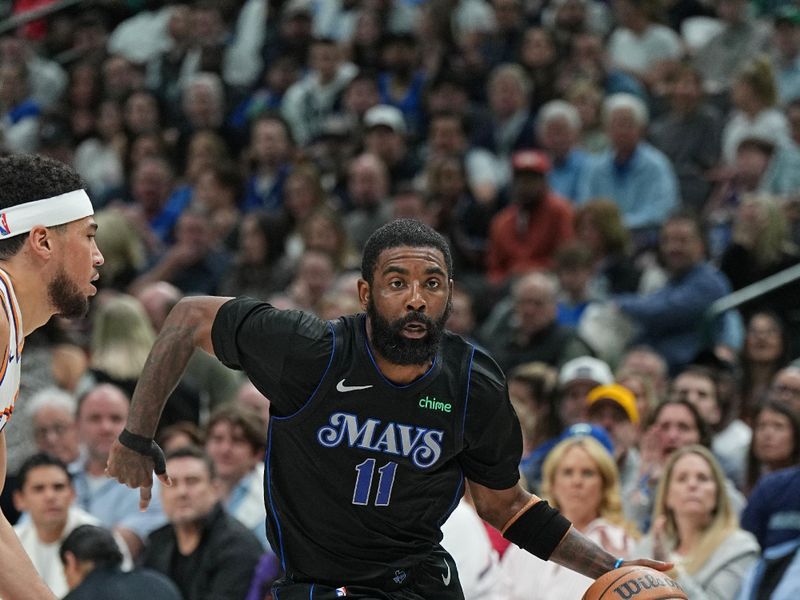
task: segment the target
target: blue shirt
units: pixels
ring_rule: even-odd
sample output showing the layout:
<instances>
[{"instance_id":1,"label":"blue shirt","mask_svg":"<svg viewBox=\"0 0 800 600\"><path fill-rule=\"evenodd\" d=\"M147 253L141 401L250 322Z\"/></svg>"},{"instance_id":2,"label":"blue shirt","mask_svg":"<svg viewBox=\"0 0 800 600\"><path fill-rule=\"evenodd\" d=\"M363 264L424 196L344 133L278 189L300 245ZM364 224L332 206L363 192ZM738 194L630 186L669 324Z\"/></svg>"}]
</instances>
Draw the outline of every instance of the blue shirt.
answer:
<instances>
[{"instance_id":1,"label":"blue shirt","mask_svg":"<svg viewBox=\"0 0 800 600\"><path fill-rule=\"evenodd\" d=\"M678 185L676 176L668 158L661 152L646 142L640 142L630 159L621 164L616 162L614 150L607 150L589 165L578 194L578 201L582 202L597 198L610 198L618 204L626 226L634 229L660 225L678 207Z\"/></svg>"},{"instance_id":2,"label":"blue shirt","mask_svg":"<svg viewBox=\"0 0 800 600\"><path fill-rule=\"evenodd\" d=\"M578 200L581 182L585 176L592 159L592 155L581 149L575 149L570 151L564 160L560 161L553 160L553 166L548 175L549 186L560 195L574 202Z\"/></svg>"},{"instance_id":3,"label":"blue shirt","mask_svg":"<svg viewBox=\"0 0 800 600\"><path fill-rule=\"evenodd\" d=\"M759 481L751 494L747 505L741 516L741 526L755 535L763 550L800 538L800 466L795 466L766 475Z\"/></svg>"},{"instance_id":4,"label":"blue shirt","mask_svg":"<svg viewBox=\"0 0 800 600\"><path fill-rule=\"evenodd\" d=\"M731 286L726 276L708 262L701 262L682 275L674 277L667 282L664 287L649 295L623 294L614 297L617 306L640 327L639 342L650 345L664 356L672 371L690 362L701 348L704 341L704 316L709 304L731 292Z\"/></svg>"}]
</instances>

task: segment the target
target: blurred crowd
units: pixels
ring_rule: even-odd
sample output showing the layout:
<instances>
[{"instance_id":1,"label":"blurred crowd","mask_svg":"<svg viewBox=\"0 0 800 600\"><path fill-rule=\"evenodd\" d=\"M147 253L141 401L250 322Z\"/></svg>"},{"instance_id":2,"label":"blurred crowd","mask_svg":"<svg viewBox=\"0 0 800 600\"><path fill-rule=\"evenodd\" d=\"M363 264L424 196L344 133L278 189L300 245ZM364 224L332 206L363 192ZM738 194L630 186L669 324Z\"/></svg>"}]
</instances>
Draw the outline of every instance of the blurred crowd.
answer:
<instances>
[{"instance_id":1,"label":"blurred crowd","mask_svg":"<svg viewBox=\"0 0 800 600\"><path fill-rule=\"evenodd\" d=\"M97 242L106 259L90 316L74 323L55 320L27 340L19 405L8 433L11 463L2 500L34 562L58 596L89 598L91 564L122 575L137 564L168 576L163 598L264 600L281 569L264 535L263 463L269 401L239 375L199 351L167 403L159 431L175 486L156 489L150 509L138 512L138 494L104 476L108 448L125 424L131 393L167 313L184 295L247 295L330 319L361 310L356 293L362 246L375 228L397 217L424 220L447 238L453 251L455 288L448 328L488 350L505 371L525 442L520 470L527 488L554 504L584 533L619 557L648 556L675 562L674 575L694 599L800 598L800 361L799 285L791 281L727 310L709 311L716 301L797 264L800 257L800 5L780 0L86 0L0 35L0 152L42 153L70 164L83 176L96 208ZM590 580L521 552L480 521L466 496L444 528L444 545L456 558L467 599L580 598ZM50 0L0 1L0 19L54 3ZM84 549L109 541L106 527L121 550L107 564Z\"/></svg>"}]
</instances>

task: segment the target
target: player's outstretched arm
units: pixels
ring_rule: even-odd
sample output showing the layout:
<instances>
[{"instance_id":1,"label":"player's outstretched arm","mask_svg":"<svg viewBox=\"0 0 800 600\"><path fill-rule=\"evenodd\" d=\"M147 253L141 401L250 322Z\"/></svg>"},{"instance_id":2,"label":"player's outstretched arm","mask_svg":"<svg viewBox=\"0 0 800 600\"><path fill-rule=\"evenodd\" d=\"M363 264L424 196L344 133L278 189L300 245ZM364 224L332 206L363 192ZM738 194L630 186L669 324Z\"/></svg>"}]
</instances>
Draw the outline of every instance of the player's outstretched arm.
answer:
<instances>
[{"instance_id":1,"label":"player's outstretched arm","mask_svg":"<svg viewBox=\"0 0 800 600\"><path fill-rule=\"evenodd\" d=\"M650 567L662 571L672 568L673 564L645 559L627 561L617 564L618 559L579 532L557 511L518 485L504 490L494 490L470 481L470 489L476 509L481 517L503 533L504 537L524 549L544 560L551 560L586 576L595 579L619 566L638 565Z\"/></svg>"},{"instance_id":2,"label":"player's outstretched arm","mask_svg":"<svg viewBox=\"0 0 800 600\"><path fill-rule=\"evenodd\" d=\"M5 515L0 512L0 571L0 596L5 600L56 600L56 598L39 576L16 535ZM0 491L5 480L6 454L5 434L0 432Z\"/></svg>"},{"instance_id":3,"label":"player's outstretched arm","mask_svg":"<svg viewBox=\"0 0 800 600\"><path fill-rule=\"evenodd\" d=\"M162 411L168 397L179 381L195 349L199 347L213 355L211 329L219 308L231 298L224 297L191 297L182 299L170 312L152 348L133 394L125 435L134 440L124 445L118 440L113 443L108 460L107 473L129 487L140 488L141 494L140 508L144 511L149 503L153 481L153 470L161 471L158 477L167 485L171 484L165 471L153 461L159 457L131 449L137 445L147 446L146 440L152 440Z\"/></svg>"}]
</instances>

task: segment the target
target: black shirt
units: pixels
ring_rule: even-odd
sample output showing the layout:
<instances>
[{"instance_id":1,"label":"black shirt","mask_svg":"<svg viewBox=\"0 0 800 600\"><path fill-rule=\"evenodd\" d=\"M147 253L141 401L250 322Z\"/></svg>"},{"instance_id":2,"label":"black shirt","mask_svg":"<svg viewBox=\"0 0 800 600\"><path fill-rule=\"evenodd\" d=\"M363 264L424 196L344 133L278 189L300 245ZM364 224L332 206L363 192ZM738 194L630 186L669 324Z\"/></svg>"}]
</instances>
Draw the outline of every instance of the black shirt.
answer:
<instances>
[{"instance_id":1,"label":"black shirt","mask_svg":"<svg viewBox=\"0 0 800 600\"><path fill-rule=\"evenodd\" d=\"M271 402L265 476L268 536L286 571L296 579L339 585L374 581L397 569L411 567L429 554L442 538L440 528L463 494L464 477L495 490L516 485L521 448L520 429L508 399L504 376L492 359L459 337L447 332L430 370L413 383L399 387L386 379L377 367L366 337L366 318L363 314L327 322L300 311L283 311L250 299L235 299L221 306L211 332L215 353L228 366L242 369Z\"/></svg>"}]
</instances>

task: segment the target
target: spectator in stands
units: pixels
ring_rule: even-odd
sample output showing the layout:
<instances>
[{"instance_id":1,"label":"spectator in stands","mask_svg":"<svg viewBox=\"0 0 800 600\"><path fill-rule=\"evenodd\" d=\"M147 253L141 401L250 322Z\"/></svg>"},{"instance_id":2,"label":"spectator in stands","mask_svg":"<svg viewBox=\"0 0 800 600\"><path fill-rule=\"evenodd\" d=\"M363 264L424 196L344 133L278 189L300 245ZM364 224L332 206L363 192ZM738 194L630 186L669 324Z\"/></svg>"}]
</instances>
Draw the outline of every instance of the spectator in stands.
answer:
<instances>
[{"instance_id":1,"label":"spectator in stands","mask_svg":"<svg viewBox=\"0 0 800 600\"><path fill-rule=\"evenodd\" d=\"M800 97L800 13L795 6L787 5L778 9L773 19L773 36L774 48L771 54L774 66L780 104L784 106Z\"/></svg>"},{"instance_id":2,"label":"spectator in stands","mask_svg":"<svg viewBox=\"0 0 800 600\"><path fill-rule=\"evenodd\" d=\"M530 79L531 88L528 94L530 98L529 104L532 116L546 103L557 97L558 72L563 61L557 50L553 34L549 28L536 26L525 29L518 61L522 66Z\"/></svg>"},{"instance_id":3,"label":"spectator in stands","mask_svg":"<svg viewBox=\"0 0 800 600\"><path fill-rule=\"evenodd\" d=\"M30 96L27 67L23 63L0 62L0 137L5 148L9 151L20 153L32 153L37 150L39 143L39 130L41 107Z\"/></svg>"},{"instance_id":4,"label":"spectator in stands","mask_svg":"<svg viewBox=\"0 0 800 600\"><path fill-rule=\"evenodd\" d=\"M290 170L290 160L294 147L289 125L280 116L267 113L256 118L250 123L250 145L247 151L247 156L250 161L252 174L247 182L245 195L242 206L244 211L259 209L270 211L278 211L282 205L283 189Z\"/></svg>"},{"instance_id":5,"label":"spectator in stands","mask_svg":"<svg viewBox=\"0 0 800 600\"><path fill-rule=\"evenodd\" d=\"M491 121L487 122L488 128L473 132L472 138L475 145L491 152L501 173L501 179L499 183L503 186L509 182L509 174L506 166L512 155L519 151L531 148L535 146L533 123L530 104L531 100L532 84L529 77L521 66L516 64L505 64L495 68L489 76L488 85L488 96Z\"/></svg>"},{"instance_id":6,"label":"spectator in stands","mask_svg":"<svg viewBox=\"0 0 800 600\"><path fill-rule=\"evenodd\" d=\"M773 311L759 311L752 314L747 324L744 344L741 355L742 378L741 387L742 406L741 415L746 422L752 422L753 415L759 404L768 391L775 375L788 364L791 354L789 334L784 323Z\"/></svg>"},{"instance_id":7,"label":"spectator in stands","mask_svg":"<svg viewBox=\"0 0 800 600\"><path fill-rule=\"evenodd\" d=\"M613 301L622 313L632 319L640 329L639 342L652 346L664 357L673 371L690 362L700 349L702 341L700 326L707 307L715 300L730 293L730 285L725 276L704 259L704 244L698 223L691 216L678 214L667 219L661 229L660 242L660 251L669 279L663 288L648 295L620 294L613 297Z\"/></svg>"},{"instance_id":8,"label":"spectator in stands","mask_svg":"<svg viewBox=\"0 0 800 600\"><path fill-rule=\"evenodd\" d=\"M570 242L560 247L554 258L554 271L559 281L560 291L558 305L558 314L557 319L559 323L577 328L587 308L595 299L592 295L590 286L593 272L593 257L590 249L580 242Z\"/></svg>"},{"instance_id":9,"label":"spectator in stands","mask_svg":"<svg viewBox=\"0 0 800 600\"><path fill-rule=\"evenodd\" d=\"M797 413L800 414L800 368L793 363L777 372L773 378L769 390L769 398L781 402L790 407Z\"/></svg>"},{"instance_id":10,"label":"spectator in stands","mask_svg":"<svg viewBox=\"0 0 800 600\"><path fill-rule=\"evenodd\" d=\"M270 415L269 411L270 403L269 399L260 392L251 381L245 380L241 385L235 396L234 401L236 404L258 414L265 423L268 423Z\"/></svg>"},{"instance_id":11,"label":"spectator in stands","mask_svg":"<svg viewBox=\"0 0 800 600\"><path fill-rule=\"evenodd\" d=\"M323 206L313 212L305 222L301 232L304 249L321 252L328 255L333 261L334 269L338 272L344 270L356 269L361 259L355 251L346 231L343 220L339 213L325 206Z\"/></svg>"},{"instance_id":12,"label":"spectator in stands","mask_svg":"<svg viewBox=\"0 0 800 600\"><path fill-rule=\"evenodd\" d=\"M59 552L65 575L71 591L65 596L65 600L97 600L111 597L117 600L137 600L144 597L150 600L180 600L181 596L177 588L167 577L148 569L136 569L126 573L120 569L123 557L116 547L113 537L107 530L91 525L82 525L74 530L62 543Z\"/></svg>"},{"instance_id":13,"label":"spectator in stands","mask_svg":"<svg viewBox=\"0 0 800 600\"><path fill-rule=\"evenodd\" d=\"M19 489L14 492L14 502L18 510L27 514L27 519L15 525L14 530L37 571L56 597L62 598L69 590L59 558L59 545L71 531L83 524L99 524L98 519L76 506L73 482L65 464L48 454L35 454L24 462L18 473ZM117 550L130 562L130 556L123 540L117 537Z\"/></svg>"},{"instance_id":14,"label":"spectator in stands","mask_svg":"<svg viewBox=\"0 0 800 600\"><path fill-rule=\"evenodd\" d=\"M768 400L759 407L753 418L753 435L747 458L747 471L744 489L748 493L752 491L763 476L773 472L800 464L800 416L790 407L779 402Z\"/></svg>"},{"instance_id":15,"label":"spectator in stands","mask_svg":"<svg viewBox=\"0 0 800 600\"><path fill-rule=\"evenodd\" d=\"M354 158L349 166L347 183L348 197L353 208L345 217L345 225L350 239L353 243L357 251L361 251L369 235L379 227L389 221L389 175L385 164L375 154L365 153Z\"/></svg>"},{"instance_id":16,"label":"spectator in stands","mask_svg":"<svg viewBox=\"0 0 800 600\"><path fill-rule=\"evenodd\" d=\"M592 280L590 284L591 295L598 300L604 299L613 294L639 291L641 272L631 256L631 245L630 234L623 223L619 208L612 200L598 199L589 201L577 207L574 220L576 235L579 241L588 247L594 260Z\"/></svg>"},{"instance_id":17,"label":"spectator in stands","mask_svg":"<svg viewBox=\"0 0 800 600\"><path fill-rule=\"evenodd\" d=\"M725 26L695 53L694 63L702 74L707 93L722 95L731 88L736 73L744 63L764 50L769 39L770 32L768 26L761 21L749 18L747 0L716 0L716 16Z\"/></svg>"},{"instance_id":18,"label":"spectator in stands","mask_svg":"<svg viewBox=\"0 0 800 600\"><path fill-rule=\"evenodd\" d=\"M398 108L388 105L378 105L369 109L364 116L364 125L365 129L364 140L365 150L379 157L387 167L390 180L390 189L393 193L398 190L399 186L410 184L419 170L419 166L413 156L406 139L407 132L403 114Z\"/></svg>"},{"instance_id":19,"label":"spectator in stands","mask_svg":"<svg viewBox=\"0 0 800 600\"><path fill-rule=\"evenodd\" d=\"M380 103L396 107L401 110L411 135L417 135L421 130L423 104L422 100L425 81L425 73L421 68L421 59L418 41L414 34L403 32L390 32L382 38L380 52L382 68L377 77Z\"/></svg>"},{"instance_id":20,"label":"spectator in stands","mask_svg":"<svg viewBox=\"0 0 800 600\"><path fill-rule=\"evenodd\" d=\"M498 285L505 283L512 277L530 270L550 267L556 248L574 237L572 208L566 200L550 190L546 178L551 166L546 156L538 151L528 150L514 153L511 164L513 170L512 193L513 203L493 217L490 227L487 260L487 274L491 283Z\"/></svg>"},{"instance_id":21,"label":"spectator in stands","mask_svg":"<svg viewBox=\"0 0 800 600\"><path fill-rule=\"evenodd\" d=\"M625 557L632 555L635 539L623 516L620 484L614 459L603 445L588 435L578 435L565 439L552 449L545 460L542 494L570 520L576 529L616 556ZM513 600L558 598L565 600L578 600L592 583L591 579L525 553L516 547L511 547L503 558L503 571L510 575L512 591L508 598Z\"/></svg>"},{"instance_id":22,"label":"spectator in stands","mask_svg":"<svg viewBox=\"0 0 800 600\"><path fill-rule=\"evenodd\" d=\"M241 404L229 403L219 407L212 413L206 426L205 450L214 464L220 499L228 513L245 525L259 540L266 550L268 546L265 527L266 513L264 502L264 468L263 457L267 432L267 422L262 420L254 410L250 410Z\"/></svg>"},{"instance_id":23,"label":"spectator in stands","mask_svg":"<svg viewBox=\"0 0 800 600\"><path fill-rule=\"evenodd\" d=\"M738 290L796 264L800 258L800 252L789 240L789 230L783 203L776 198L765 194L744 197L737 209L732 228L732 240L720 258L720 269L730 280L733 290ZM798 293L797 285L788 285L749 302L740 308L746 318L759 309L773 310L785 318L789 317L794 307L793 297Z\"/></svg>"},{"instance_id":24,"label":"spectator in stands","mask_svg":"<svg viewBox=\"0 0 800 600\"><path fill-rule=\"evenodd\" d=\"M198 177L194 186L192 197L192 209L198 209L205 214L211 226L212 242L214 246L225 248L236 247L236 231L241 215L239 207L243 188L242 181L238 167L232 162L219 162L207 167Z\"/></svg>"},{"instance_id":25,"label":"spectator in stands","mask_svg":"<svg viewBox=\"0 0 800 600\"><path fill-rule=\"evenodd\" d=\"M37 392L29 398L27 405L27 410L31 416L31 423L33 431L33 437L38 451L53 456L69 466L80 458L81 451L76 422L76 401L74 396L56 387L47 387Z\"/></svg>"},{"instance_id":26,"label":"spectator in stands","mask_svg":"<svg viewBox=\"0 0 800 600\"><path fill-rule=\"evenodd\" d=\"M621 358L617 368L620 373L633 373L645 375L650 381L657 399L659 401L666 397L669 380L668 365L663 356L652 347L644 345L636 345L629 348Z\"/></svg>"},{"instance_id":27,"label":"spectator in stands","mask_svg":"<svg viewBox=\"0 0 800 600\"><path fill-rule=\"evenodd\" d=\"M637 549L636 553L662 560L677 556L676 580L691 598L732 598L738 590L744 576L756 561L759 553L758 543L750 533L739 528L737 514L725 491L725 479L719 464L706 447L691 445L677 450L666 464L657 495L653 516L653 530Z\"/></svg>"},{"instance_id":28,"label":"spectator in stands","mask_svg":"<svg viewBox=\"0 0 800 600\"><path fill-rule=\"evenodd\" d=\"M670 399L686 399L695 406L713 433L711 449L727 477L736 483L737 487L742 488L745 478L747 455L752 436L751 428L738 418L728 420L727 425L723 420L723 408L721 404L719 381L716 372L707 366L691 365L682 370L674 379L670 391Z\"/></svg>"},{"instance_id":29,"label":"spectator in stands","mask_svg":"<svg viewBox=\"0 0 800 600\"><path fill-rule=\"evenodd\" d=\"M100 521L106 527L112 528L122 536L133 557L137 557L142 548L143 541L149 533L164 522L160 501L157 493L144 513L139 510L139 493L107 477L105 471L109 449L124 428L129 408L129 399L122 390L110 384L102 384L93 388L79 399L77 414L78 433L86 449L85 459L72 471L78 505Z\"/></svg>"},{"instance_id":30,"label":"spectator in stands","mask_svg":"<svg viewBox=\"0 0 800 600\"><path fill-rule=\"evenodd\" d=\"M611 146L593 163L584 180L579 196L580 202L593 198L610 198L619 205L625 225L633 231L638 248L652 241L657 229L678 206L678 189L674 169L667 157L644 140L648 119L647 109L641 100L629 94L616 94L605 99L603 110L603 121Z\"/></svg>"},{"instance_id":31,"label":"spectator in stands","mask_svg":"<svg viewBox=\"0 0 800 600\"><path fill-rule=\"evenodd\" d=\"M492 316L479 337L500 366L506 371L520 364L535 361L541 361L558 368L573 358L591 354L591 350L571 328L561 325L556 321L557 309L557 283L554 277L546 273L533 271L522 276L512 284L511 293L512 306L510 311L506 306L499 305L500 315L493 324Z\"/></svg>"},{"instance_id":32,"label":"spectator in stands","mask_svg":"<svg viewBox=\"0 0 800 600\"><path fill-rule=\"evenodd\" d=\"M582 125L579 113L573 105L563 100L553 100L541 107L536 118L536 131L538 141L552 162L552 168L548 175L548 182L555 192L573 202L577 200L581 180L585 177L591 160L590 155L578 146L579 137Z\"/></svg>"},{"instance_id":33,"label":"spectator in stands","mask_svg":"<svg viewBox=\"0 0 800 600\"><path fill-rule=\"evenodd\" d=\"M620 485L626 492L637 485L640 466L640 459L637 447L639 442L641 423L635 398L632 392L620 384L614 383L598 386L590 391L586 399L587 422L603 427L609 435L613 444L613 457L617 466Z\"/></svg>"},{"instance_id":34,"label":"spectator in stands","mask_svg":"<svg viewBox=\"0 0 800 600\"><path fill-rule=\"evenodd\" d=\"M290 125L293 138L298 144L304 145L311 141L321 130L322 124L326 117L332 114L340 95L348 83L356 75L356 66L342 59L341 51L333 40L326 38L316 38L311 45L309 65L310 69L306 75L287 90L283 98L281 108L282 115Z\"/></svg>"},{"instance_id":35,"label":"spectator in stands","mask_svg":"<svg viewBox=\"0 0 800 600\"><path fill-rule=\"evenodd\" d=\"M168 576L176 584L185 600L199 600L210 597L223 597L230 600L244 600L255 567L262 552L262 546L247 528L225 512L219 501L219 494L213 482L215 477L214 464L202 450L187 447L173 450L167 457L167 467L172 482L172 486L161 486L160 494L169 523L150 535L142 559L142 564Z\"/></svg>"},{"instance_id":36,"label":"spectator in stands","mask_svg":"<svg viewBox=\"0 0 800 600\"><path fill-rule=\"evenodd\" d=\"M658 22L660 4L644 0L618 0L613 3L614 12L618 25L609 38L609 57L612 65L632 74L651 88L660 80L666 63L673 62L680 58L683 52L682 41L672 29Z\"/></svg>"},{"instance_id":37,"label":"spectator in stands","mask_svg":"<svg viewBox=\"0 0 800 600\"><path fill-rule=\"evenodd\" d=\"M717 166L720 156L722 120L719 112L704 100L703 82L700 73L693 67L687 64L678 67L670 82L669 97L670 111L652 123L648 133L652 144L669 158L677 175L682 205L701 212L711 192L711 170Z\"/></svg>"},{"instance_id":38,"label":"spectator in stands","mask_svg":"<svg viewBox=\"0 0 800 600\"><path fill-rule=\"evenodd\" d=\"M750 60L739 69L733 83L732 96L734 108L722 132L722 143L723 159L729 164L733 162L740 142L753 135L770 140L778 147L789 145L789 127L785 115L776 105L778 101L776 84L772 67L767 56L759 56Z\"/></svg>"},{"instance_id":39,"label":"spectator in stands","mask_svg":"<svg viewBox=\"0 0 800 600\"><path fill-rule=\"evenodd\" d=\"M552 367L540 362L532 362L519 365L510 371L508 375L509 396L520 421L523 440L523 450L521 469L526 478L530 476L526 466L534 450L543 444L558 437L562 429L556 403L558 387L558 372ZM529 486L534 481L528 480Z\"/></svg>"}]
</instances>

